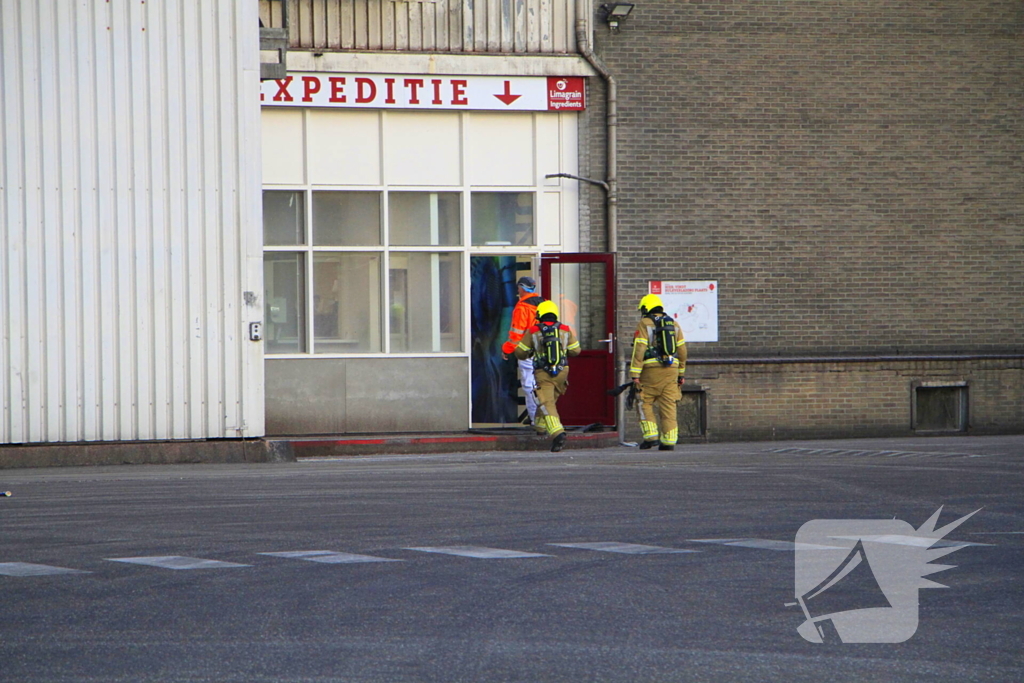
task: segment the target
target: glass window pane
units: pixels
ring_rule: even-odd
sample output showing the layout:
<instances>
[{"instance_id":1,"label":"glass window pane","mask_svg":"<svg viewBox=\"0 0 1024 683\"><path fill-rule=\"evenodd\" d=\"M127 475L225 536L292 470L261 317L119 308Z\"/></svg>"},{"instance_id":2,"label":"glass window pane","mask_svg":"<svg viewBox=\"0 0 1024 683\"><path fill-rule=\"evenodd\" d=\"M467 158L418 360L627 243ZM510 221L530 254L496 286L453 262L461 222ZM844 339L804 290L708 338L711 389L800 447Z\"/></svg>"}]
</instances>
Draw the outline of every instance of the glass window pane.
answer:
<instances>
[{"instance_id":1,"label":"glass window pane","mask_svg":"<svg viewBox=\"0 0 1024 683\"><path fill-rule=\"evenodd\" d=\"M305 226L304 193L300 191L263 191L263 209L264 243L270 246L288 246L305 244Z\"/></svg>"},{"instance_id":2,"label":"glass window pane","mask_svg":"<svg viewBox=\"0 0 1024 683\"><path fill-rule=\"evenodd\" d=\"M410 246L457 246L461 244L460 233L460 195L455 193L408 192L390 192L389 197L389 243L393 245Z\"/></svg>"},{"instance_id":3,"label":"glass window pane","mask_svg":"<svg viewBox=\"0 0 1024 683\"><path fill-rule=\"evenodd\" d=\"M610 331L606 321L606 266L602 263L551 263L550 288L552 300L558 305L560 313L559 320L570 326L576 334L584 350L607 350L607 345L600 341L608 338Z\"/></svg>"},{"instance_id":4,"label":"glass window pane","mask_svg":"<svg viewBox=\"0 0 1024 683\"><path fill-rule=\"evenodd\" d=\"M314 257L314 353L361 353L382 351L381 334L381 255L374 253L316 253Z\"/></svg>"},{"instance_id":5,"label":"glass window pane","mask_svg":"<svg viewBox=\"0 0 1024 683\"><path fill-rule=\"evenodd\" d=\"M474 192L471 197L472 227L472 245L535 245L534 232L534 194L527 192L518 193L498 192Z\"/></svg>"},{"instance_id":6,"label":"glass window pane","mask_svg":"<svg viewBox=\"0 0 1024 683\"><path fill-rule=\"evenodd\" d=\"M461 255L456 253L411 253L393 252L390 258L390 299L389 304L391 352L457 352L462 350L461 311Z\"/></svg>"},{"instance_id":7,"label":"glass window pane","mask_svg":"<svg viewBox=\"0 0 1024 683\"><path fill-rule=\"evenodd\" d=\"M267 353L301 353L306 351L305 261L303 253L264 253L265 348Z\"/></svg>"},{"instance_id":8,"label":"glass window pane","mask_svg":"<svg viewBox=\"0 0 1024 683\"><path fill-rule=\"evenodd\" d=\"M312 221L314 246L376 246L381 244L381 217L380 192L354 192L321 191L312 193Z\"/></svg>"}]
</instances>

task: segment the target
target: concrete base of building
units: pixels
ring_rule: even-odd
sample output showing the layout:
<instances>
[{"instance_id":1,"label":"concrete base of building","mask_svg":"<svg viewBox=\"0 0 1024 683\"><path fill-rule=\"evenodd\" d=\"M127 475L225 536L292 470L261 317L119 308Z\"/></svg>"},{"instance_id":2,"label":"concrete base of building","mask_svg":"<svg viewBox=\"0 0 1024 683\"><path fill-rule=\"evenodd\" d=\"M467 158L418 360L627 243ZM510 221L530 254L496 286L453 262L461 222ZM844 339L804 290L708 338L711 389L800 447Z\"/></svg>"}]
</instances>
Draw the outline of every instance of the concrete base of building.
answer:
<instances>
[{"instance_id":1,"label":"concrete base of building","mask_svg":"<svg viewBox=\"0 0 1024 683\"><path fill-rule=\"evenodd\" d=\"M187 441L104 442L20 445L0 445L0 469L45 467L139 464L232 463L253 463L283 461L290 459L288 449L279 444L263 439L219 439L215 440Z\"/></svg>"},{"instance_id":2,"label":"concrete base of building","mask_svg":"<svg viewBox=\"0 0 1024 683\"><path fill-rule=\"evenodd\" d=\"M103 442L0 446L0 469L75 466L158 464L211 464L287 462L310 458L365 455L422 454L503 450L546 451L550 449L550 438L538 436L530 429L474 430L467 432L418 434L279 437L193 441L131 442ZM564 449L590 449L618 446L619 434L614 431L577 431L569 428L569 439Z\"/></svg>"}]
</instances>

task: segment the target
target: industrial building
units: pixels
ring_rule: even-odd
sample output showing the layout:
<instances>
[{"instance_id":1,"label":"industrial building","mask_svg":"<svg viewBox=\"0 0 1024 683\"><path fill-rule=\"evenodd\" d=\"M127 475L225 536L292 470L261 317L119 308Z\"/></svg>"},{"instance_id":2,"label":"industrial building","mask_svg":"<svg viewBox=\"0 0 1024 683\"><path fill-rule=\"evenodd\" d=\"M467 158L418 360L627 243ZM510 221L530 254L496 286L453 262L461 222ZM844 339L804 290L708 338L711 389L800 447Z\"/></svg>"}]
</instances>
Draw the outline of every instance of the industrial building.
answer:
<instances>
[{"instance_id":1,"label":"industrial building","mask_svg":"<svg viewBox=\"0 0 1024 683\"><path fill-rule=\"evenodd\" d=\"M578 334L585 351L572 365L572 388L563 400L567 424L603 426L635 440L636 419L604 391L620 382L641 295L663 292L688 338L690 361L681 413L684 441L1024 432L1024 143L1021 114L1024 97L1024 13L1014 0L906 2L871 0L595 3L590 0L184 0L89 3L17 0L0 5L0 396L0 444L206 444L208 448L244 450L263 438L517 428L522 415L514 369L500 354L519 275L532 274Z\"/></svg>"}]
</instances>

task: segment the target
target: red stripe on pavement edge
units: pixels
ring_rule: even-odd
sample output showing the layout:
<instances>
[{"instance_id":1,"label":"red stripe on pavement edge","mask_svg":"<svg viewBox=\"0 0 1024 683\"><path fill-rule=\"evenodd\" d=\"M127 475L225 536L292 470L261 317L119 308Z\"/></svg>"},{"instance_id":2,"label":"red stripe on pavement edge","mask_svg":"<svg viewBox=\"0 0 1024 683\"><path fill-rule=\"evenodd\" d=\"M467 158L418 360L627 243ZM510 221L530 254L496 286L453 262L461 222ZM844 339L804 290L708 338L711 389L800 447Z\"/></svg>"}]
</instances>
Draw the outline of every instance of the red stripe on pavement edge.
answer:
<instances>
[{"instance_id":1,"label":"red stripe on pavement edge","mask_svg":"<svg viewBox=\"0 0 1024 683\"><path fill-rule=\"evenodd\" d=\"M391 439L356 439L292 442L294 448L309 447L339 445L380 445L389 443L402 444L454 443L496 441L498 437L474 436L472 437L442 437L405 439L401 438Z\"/></svg>"},{"instance_id":2,"label":"red stripe on pavement edge","mask_svg":"<svg viewBox=\"0 0 1024 683\"><path fill-rule=\"evenodd\" d=\"M466 436L464 437L429 437L407 438L398 437L391 439L380 438L372 439L350 439L307 441L292 441L292 447L299 448L325 446L356 445L381 445L390 443L399 444L463 443L493 442L503 437L495 436ZM585 434L573 434L572 439L594 439L608 436L609 433L596 432ZM525 435L508 435L512 436L527 436Z\"/></svg>"}]
</instances>

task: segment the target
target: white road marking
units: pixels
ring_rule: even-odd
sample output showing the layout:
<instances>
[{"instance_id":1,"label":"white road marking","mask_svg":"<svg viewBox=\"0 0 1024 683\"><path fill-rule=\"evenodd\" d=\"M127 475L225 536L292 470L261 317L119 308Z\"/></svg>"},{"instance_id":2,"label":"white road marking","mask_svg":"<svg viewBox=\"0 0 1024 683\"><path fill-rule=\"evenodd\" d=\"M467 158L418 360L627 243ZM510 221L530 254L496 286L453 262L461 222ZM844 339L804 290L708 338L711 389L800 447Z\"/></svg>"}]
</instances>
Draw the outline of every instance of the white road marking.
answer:
<instances>
[{"instance_id":1,"label":"white road marking","mask_svg":"<svg viewBox=\"0 0 1024 683\"><path fill-rule=\"evenodd\" d=\"M87 571L38 564L18 562L10 562L6 563L0 563L0 575L23 577L68 574L78 574L91 573Z\"/></svg>"},{"instance_id":2,"label":"white road marking","mask_svg":"<svg viewBox=\"0 0 1024 683\"><path fill-rule=\"evenodd\" d=\"M941 539L937 540L932 538L893 534L889 535L849 536L836 536L831 538L847 540L862 540L866 542L870 542L926 548L962 547L971 546L989 546L993 544L950 541Z\"/></svg>"},{"instance_id":3,"label":"white road marking","mask_svg":"<svg viewBox=\"0 0 1024 683\"><path fill-rule=\"evenodd\" d=\"M613 542L586 542L582 543L551 543L547 545L570 548L577 548L597 551L639 555L648 554L668 554L701 552L694 550L669 548L656 546Z\"/></svg>"},{"instance_id":4,"label":"white road marking","mask_svg":"<svg viewBox=\"0 0 1024 683\"><path fill-rule=\"evenodd\" d=\"M908 451L895 451L883 450L879 451L857 450L827 449L817 449L794 447L767 449L766 452L784 454L807 455L815 455L864 456L877 457L877 456L905 458L918 457L935 457L940 458L957 457L978 458L992 456L988 454L980 454Z\"/></svg>"},{"instance_id":5,"label":"white road marking","mask_svg":"<svg viewBox=\"0 0 1024 683\"><path fill-rule=\"evenodd\" d=\"M312 550L307 551L268 552L258 553L263 555L302 560L329 564L344 563L390 562L403 562L401 560L357 554L344 553L324 550Z\"/></svg>"},{"instance_id":6,"label":"white road marking","mask_svg":"<svg viewBox=\"0 0 1024 683\"><path fill-rule=\"evenodd\" d=\"M147 557L105 558L109 561L145 565L169 569L180 570L249 567L251 565L182 556L149 556Z\"/></svg>"},{"instance_id":7,"label":"white road marking","mask_svg":"<svg viewBox=\"0 0 1024 683\"><path fill-rule=\"evenodd\" d=\"M446 547L409 547L404 549L424 552L445 554L483 559L502 559L523 558L550 557L550 555L474 546L448 546Z\"/></svg>"},{"instance_id":8,"label":"white road marking","mask_svg":"<svg viewBox=\"0 0 1024 683\"><path fill-rule=\"evenodd\" d=\"M812 550L849 550L849 547L831 546L765 539L754 539L688 539L692 542L720 544L730 546L779 551Z\"/></svg>"}]
</instances>

